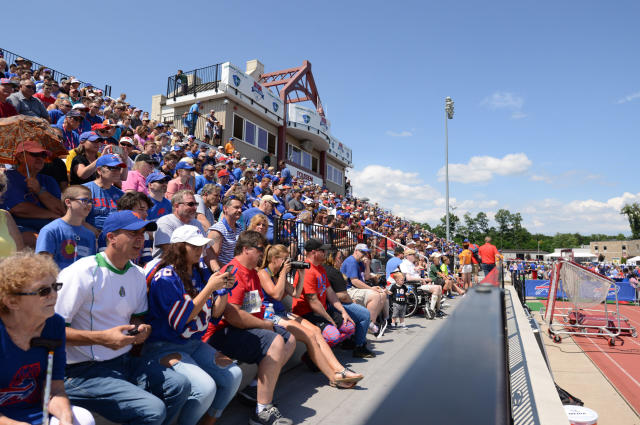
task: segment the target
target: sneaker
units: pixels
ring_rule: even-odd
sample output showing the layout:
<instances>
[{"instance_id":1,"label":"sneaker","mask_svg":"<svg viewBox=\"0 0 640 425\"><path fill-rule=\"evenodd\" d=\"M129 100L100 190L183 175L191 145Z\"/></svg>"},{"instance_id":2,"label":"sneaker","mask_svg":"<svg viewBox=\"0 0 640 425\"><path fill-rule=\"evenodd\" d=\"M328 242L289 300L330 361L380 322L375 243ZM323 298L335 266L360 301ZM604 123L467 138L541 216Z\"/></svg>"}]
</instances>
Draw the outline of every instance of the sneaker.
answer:
<instances>
[{"instance_id":1,"label":"sneaker","mask_svg":"<svg viewBox=\"0 0 640 425\"><path fill-rule=\"evenodd\" d=\"M379 332L376 336L377 339L379 339L383 337L385 331L387 328L387 321L384 321L381 326L379 330Z\"/></svg>"},{"instance_id":2,"label":"sneaker","mask_svg":"<svg viewBox=\"0 0 640 425\"><path fill-rule=\"evenodd\" d=\"M244 390L238 391L238 395L240 395L242 400L254 405L257 403L257 386L249 386L251 385L247 386L243 389Z\"/></svg>"},{"instance_id":3,"label":"sneaker","mask_svg":"<svg viewBox=\"0 0 640 425\"><path fill-rule=\"evenodd\" d=\"M366 345L356 346L356 347L353 351L353 356L359 358L372 358L376 357L376 355L373 351L369 350L367 346Z\"/></svg>"},{"instance_id":4,"label":"sneaker","mask_svg":"<svg viewBox=\"0 0 640 425\"><path fill-rule=\"evenodd\" d=\"M447 314L440 310L436 312L435 315L438 318L443 318L449 315L447 315Z\"/></svg>"},{"instance_id":5,"label":"sneaker","mask_svg":"<svg viewBox=\"0 0 640 425\"><path fill-rule=\"evenodd\" d=\"M407 327L405 323L401 323L403 324L400 324L400 328L405 329L407 329Z\"/></svg>"},{"instance_id":6,"label":"sneaker","mask_svg":"<svg viewBox=\"0 0 640 425\"><path fill-rule=\"evenodd\" d=\"M454 295L450 293L450 294L447 295L447 298L452 299L456 298L455 297Z\"/></svg>"},{"instance_id":7,"label":"sneaker","mask_svg":"<svg viewBox=\"0 0 640 425\"><path fill-rule=\"evenodd\" d=\"M391 329L396 329L396 325L395 323L391 323L390 328Z\"/></svg>"},{"instance_id":8,"label":"sneaker","mask_svg":"<svg viewBox=\"0 0 640 425\"><path fill-rule=\"evenodd\" d=\"M263 410L256 415L255 411L249 420L249 425L291 425L294 423L291 419L282 417L282 416L277 407L273 405L269 405Z\"/></svg>"},{"instance_id":9,"label":"sneaker","mask_svg":"<svg viewBox=\"0 0 640 425\"><path fill-rule=\"evenodd\" d=\"M369 332L373 334L377 334L379 331L378 327L372 322L370 322L369 327Z\"/></svg>"},{"instance_id":10,"label":"sneaker","mask_svg":"<svg viewBox=\"0 0 640 425\"><path fill-rule=\"evenodd\" d=\"M432 309L428 308L425 308L425 317L430 320L434 319L435 317L435 313Z\"/></svg>"}]
</instances>

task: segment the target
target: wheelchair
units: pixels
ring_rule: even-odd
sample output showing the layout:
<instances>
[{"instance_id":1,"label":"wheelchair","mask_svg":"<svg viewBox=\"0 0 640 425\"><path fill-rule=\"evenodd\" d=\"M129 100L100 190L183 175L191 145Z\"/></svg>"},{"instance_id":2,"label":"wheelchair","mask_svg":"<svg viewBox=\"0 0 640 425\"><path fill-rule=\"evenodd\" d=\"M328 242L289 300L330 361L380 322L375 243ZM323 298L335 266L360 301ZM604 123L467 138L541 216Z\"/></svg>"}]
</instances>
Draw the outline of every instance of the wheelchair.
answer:
<instances>
[{"instance_id":1,"label":"wheelchair","mask_svg":"<svg viewBox=\"0 0 640 425\"><path fill-rule=\"evenodd\" d=\"M405 317L410 317L420 312L428 319L432 319L435 317L435 313L429 307L431 299L431 293L421 289L417 284L407 283L407 307Z\"/></svg>"}]
</instances>

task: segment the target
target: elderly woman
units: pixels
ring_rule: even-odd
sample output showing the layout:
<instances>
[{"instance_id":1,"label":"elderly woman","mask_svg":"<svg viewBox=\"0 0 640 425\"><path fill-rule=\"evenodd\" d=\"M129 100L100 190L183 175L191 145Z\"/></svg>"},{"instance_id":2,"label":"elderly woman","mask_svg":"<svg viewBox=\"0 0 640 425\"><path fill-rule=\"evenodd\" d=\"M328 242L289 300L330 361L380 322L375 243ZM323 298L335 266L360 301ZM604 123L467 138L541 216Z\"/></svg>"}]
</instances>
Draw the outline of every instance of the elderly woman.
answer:
<instances>
[{"instance_id":1,"label":"elderly woman","mask_svg":"<svg viewBox=\"0 0 640 425\"><path fill-rule=\"evenodd\" d=\"M57 292L63 284L55 282L59 271L51 258L29 252L16 254L0 262L0 356L3 360L0 376L0 422L23 424L41 422L43 413L43 389L47 373L48 349L33 343L35 338L42 338L60 344L54 350L52 376L48 411L52 417L50 424L94 424L93 418L89 412L79 407L71 407L64 389L64 376L66 359L65 350L65 324L63 318L53 312L57 297Z\"/></svg>"},{"instance_id":2,"label":"elderly woman","mask_svg":"<svg viewBox=\"0 0 640 425\"><path fill-rule=\"evenodd\" d=\"M212 274L202 259L203 249L212 240L203 236L197 226L183 225L173 231L169 244L164 246L159 262L150 262L145 269L149 286L149 311L147 316L153 329L144 349L146 354L154 356L162 363L172 367L176 372L187 377L191 384L191 392L178 418L178 423L184 425L212 425L221 415L223 410L234 396L241 382L242 373L239 367L221 356L211 345L204 343L201 339L210 322L217 323L222 315L227 303L228 294L234 285L234 277L227 272Z\"/></svg>"}]
</instances>

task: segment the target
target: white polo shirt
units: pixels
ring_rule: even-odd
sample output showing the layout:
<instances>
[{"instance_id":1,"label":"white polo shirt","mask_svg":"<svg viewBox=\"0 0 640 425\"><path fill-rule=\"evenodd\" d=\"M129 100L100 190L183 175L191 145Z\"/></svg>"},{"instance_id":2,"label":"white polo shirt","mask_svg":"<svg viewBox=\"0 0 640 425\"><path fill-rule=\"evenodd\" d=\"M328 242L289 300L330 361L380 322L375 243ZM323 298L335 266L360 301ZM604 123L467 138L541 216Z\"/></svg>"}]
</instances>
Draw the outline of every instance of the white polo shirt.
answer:
<instances>
[{"instance_id":1,"label":"white polo shirt","mask_svg":"<svg viewBox=\"0 0 640 425\"><path fill-rule=\"evenodd\" d=\"M123 325L129 324L132 316L145 314L148 308L146 283L143 270L129 261L123 270L118 270L107 258L104 252L93 256L82 258L60 272L57 280L63 283L62 289L59 291L55 311L64 318L67 325L74 329L100 331ZM128 345L116 351L101 345L77 346L66 345L67 364L89 361L107 361L128 352L132 347Z\"/></svg>"}]
</instances>

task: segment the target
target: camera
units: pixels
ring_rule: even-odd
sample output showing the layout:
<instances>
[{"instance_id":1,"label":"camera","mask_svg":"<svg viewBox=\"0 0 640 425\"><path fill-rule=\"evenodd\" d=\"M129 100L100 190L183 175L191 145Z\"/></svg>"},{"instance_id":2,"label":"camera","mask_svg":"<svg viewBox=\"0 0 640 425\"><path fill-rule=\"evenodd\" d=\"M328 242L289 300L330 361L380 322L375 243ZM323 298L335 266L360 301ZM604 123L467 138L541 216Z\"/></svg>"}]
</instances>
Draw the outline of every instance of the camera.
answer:
<instances>
[{"instance_id":1,"label":"camera","mask_svg":"<svg viewBox=\"0 0 640 425\"><path fill-rule=\"evenodd\" d=\"M307 269L311 268L310 267L310 264L305 262L299 261L291 261L290 264L292 270Z\"/></svg>"}]
</instances>

